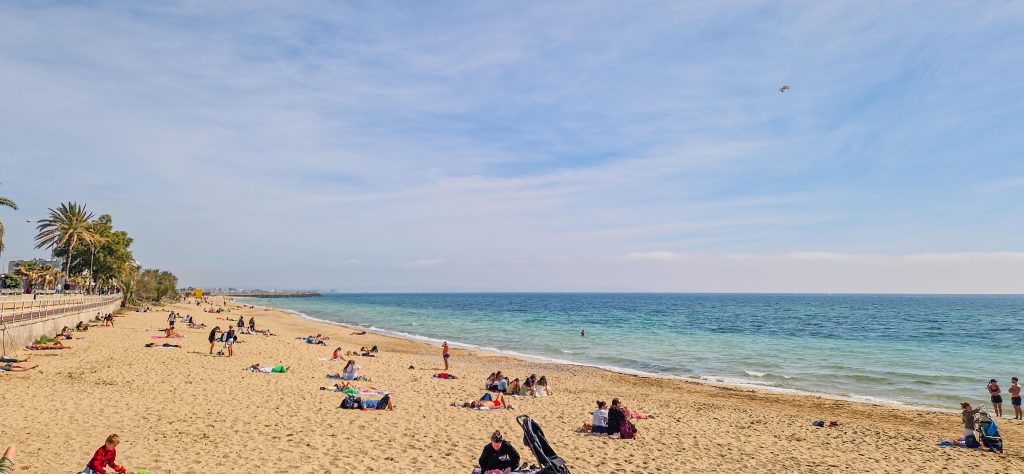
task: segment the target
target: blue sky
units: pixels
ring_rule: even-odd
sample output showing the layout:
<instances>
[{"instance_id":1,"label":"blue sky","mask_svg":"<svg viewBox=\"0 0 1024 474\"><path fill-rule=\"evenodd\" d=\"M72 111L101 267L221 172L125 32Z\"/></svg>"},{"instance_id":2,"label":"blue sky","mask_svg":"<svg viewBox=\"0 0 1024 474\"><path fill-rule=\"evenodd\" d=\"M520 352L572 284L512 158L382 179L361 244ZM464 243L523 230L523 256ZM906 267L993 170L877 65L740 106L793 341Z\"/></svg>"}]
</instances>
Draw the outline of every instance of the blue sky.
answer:
<instances>
[{"instance_id":1,"label":"blue sky","mask_svg":"<svg viewBox=\"0 0 1024 474\"><path fill-rule=\"evenodd\" d=\"M500 2L224 2L3 2L0 10L0 193L18 201L21 211L0 210L7 228L7 258L35 256L29 223L63 200L82 200L136 237L136 255L143 264L173 270L185 284L416 291L470 290L829 291L1024 292L1019 270L1024 262L1024 132L1024 4L1017 2Z\"/></svg>"}]
</instances>

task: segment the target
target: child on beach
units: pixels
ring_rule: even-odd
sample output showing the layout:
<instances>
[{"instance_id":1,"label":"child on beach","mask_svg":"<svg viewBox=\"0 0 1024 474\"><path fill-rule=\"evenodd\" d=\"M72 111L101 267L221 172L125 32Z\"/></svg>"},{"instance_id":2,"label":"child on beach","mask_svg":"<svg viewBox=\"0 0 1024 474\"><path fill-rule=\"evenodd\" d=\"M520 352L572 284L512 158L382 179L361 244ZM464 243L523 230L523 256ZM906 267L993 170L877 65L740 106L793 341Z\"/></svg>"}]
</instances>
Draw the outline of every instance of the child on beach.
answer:
<instances>
[{"instance_id":1,"label":"child on beach","mask_svg":"<svg viewBox=\"0 0 1024 474\"><path fill-rule=\"evenodd\" d=\"M111 434L106 440L104 445L97 450L87 465L84 471L78 474L107 474L106 467L112 468L115 472L123 474L127 472L126 467L115 464L116 456L116 448L120 441L118 434Z\"/></svg>"}]
</instances>

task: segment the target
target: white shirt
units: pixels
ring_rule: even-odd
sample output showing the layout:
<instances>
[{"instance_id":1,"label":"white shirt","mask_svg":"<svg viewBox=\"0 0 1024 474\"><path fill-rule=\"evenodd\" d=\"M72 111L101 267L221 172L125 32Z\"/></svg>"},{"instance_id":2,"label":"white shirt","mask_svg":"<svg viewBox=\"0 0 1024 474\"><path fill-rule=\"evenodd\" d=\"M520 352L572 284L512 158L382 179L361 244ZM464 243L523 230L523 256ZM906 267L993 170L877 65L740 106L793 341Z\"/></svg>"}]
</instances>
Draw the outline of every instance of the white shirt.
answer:
<instances>
[{"instance_id":1,"label":"white shirt","mask_svg":"<svg viewBox=\"0 0 1024 474\"><path fill-rule=\"evenodd\" d=\"M608 409L602 410L597 410L593 412L593 416L592 423L593 426L602 426L606 427L608 424Z\"/></svg>"}]
</instances>

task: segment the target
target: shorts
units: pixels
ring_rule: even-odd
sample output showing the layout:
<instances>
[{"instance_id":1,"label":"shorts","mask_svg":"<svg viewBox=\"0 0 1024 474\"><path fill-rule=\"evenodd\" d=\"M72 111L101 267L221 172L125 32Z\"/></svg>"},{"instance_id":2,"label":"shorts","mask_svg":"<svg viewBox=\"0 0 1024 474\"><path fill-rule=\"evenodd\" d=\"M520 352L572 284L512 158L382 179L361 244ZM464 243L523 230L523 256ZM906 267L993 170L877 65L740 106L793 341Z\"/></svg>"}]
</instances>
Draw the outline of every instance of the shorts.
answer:
<instances>
[{"instance_id":1,"label":"shorts","mask_svg":"<svg viewBox=\"0 0 1024 474\"><path fill-rule=\"evenodd\" d=\"M0 459L0 473L4 473L4 474L12 472L13 468L13 461L5 456Z\"/></svg>"},{"instance_id":2,"label":"shorts","mask_svg":"<svg viewBox=\"0 0 1024 474\"><path fill-rule=\"evenodd\" d=\"M1022 404L1022 397L1018 396L1016 397L1011 397L1011 402L1013 406L1021 406Z\"/></svg>"},{"instance_id":3,"label":"shorts","mask_svg":"<svg viewBox=\"0 0 1024 474\"><path fill-rule=\"evenodd\" d=\"M996 404L1002 404L1003 402L1001 395L994 395L992 396L991 397L991 403Z\"/></svg>"},{"instance_id":4,"label":"shorts","mask_svg":"<svg viewBox=\"0 0 1024 474\"><path fill-rule=\"evenodd\" d=\"M450 354L445 354L444 353L443 358L448 359L450 356Z\"/></svg>"}]
</instances>

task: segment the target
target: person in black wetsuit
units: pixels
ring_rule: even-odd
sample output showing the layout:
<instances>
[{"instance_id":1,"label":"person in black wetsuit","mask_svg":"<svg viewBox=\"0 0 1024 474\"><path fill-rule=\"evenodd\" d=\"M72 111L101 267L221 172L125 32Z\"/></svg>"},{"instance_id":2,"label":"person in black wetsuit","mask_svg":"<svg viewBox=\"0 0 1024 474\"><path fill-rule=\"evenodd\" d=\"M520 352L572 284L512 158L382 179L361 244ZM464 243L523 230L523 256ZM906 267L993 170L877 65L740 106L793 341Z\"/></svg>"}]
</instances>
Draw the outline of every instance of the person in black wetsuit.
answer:
<instances>
[{"instance_id":1,"label":"person in black wetsuit","mask_svg":"<svg viewBox=\"0 0 1024 474\"><path fill-rule=\"evenodd\" d=\"M484 472L497 469L506 474L519 466L520 456L518 452L508 443L504 441L500 431L495 431L491 437L491 442L485 446L479 460L479 464Z\"/></svg>"}]
</instances>

